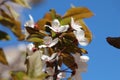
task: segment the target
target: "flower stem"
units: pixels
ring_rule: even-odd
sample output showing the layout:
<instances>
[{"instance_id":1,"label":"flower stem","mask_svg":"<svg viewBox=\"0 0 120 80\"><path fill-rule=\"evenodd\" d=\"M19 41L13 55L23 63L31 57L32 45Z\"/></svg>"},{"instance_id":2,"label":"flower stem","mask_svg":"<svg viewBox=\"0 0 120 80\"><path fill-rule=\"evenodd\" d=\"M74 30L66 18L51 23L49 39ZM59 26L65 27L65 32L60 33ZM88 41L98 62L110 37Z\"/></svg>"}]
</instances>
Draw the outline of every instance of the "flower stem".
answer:
<instances>
[{"instance_id":1,"label":"flower stem","mask_svg":"<svg viewBox=\"0 0 120 80\"><path fill-rule=\"evenodd\" d=\"M56 59L54 63L55 65L55 70L53 78L53 80L57 80L57 75L59 74L58 67L58 61Z\"/></svg>"}]
</instances>

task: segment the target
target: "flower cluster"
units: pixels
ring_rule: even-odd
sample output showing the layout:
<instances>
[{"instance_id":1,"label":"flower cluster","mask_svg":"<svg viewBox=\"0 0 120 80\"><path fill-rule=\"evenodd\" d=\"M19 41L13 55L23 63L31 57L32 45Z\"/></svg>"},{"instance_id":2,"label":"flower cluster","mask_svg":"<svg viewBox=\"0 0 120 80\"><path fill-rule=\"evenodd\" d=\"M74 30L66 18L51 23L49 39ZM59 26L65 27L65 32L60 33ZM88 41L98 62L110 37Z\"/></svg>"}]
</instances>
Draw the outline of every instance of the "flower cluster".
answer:
<instances>
[{"instance_id":1,"label":"flower cluster","mask_svg":"<svg viewBox=\"0 0 120 80\"><path fill-rule=\"evenodd\" d=\"M76 80L80 80L80 76L79 76L81 72L86 71L86 66L87 66L86 62L88 62L89 58L88 56L84 55L85 54L88 52L82 48L78 47L78 45L85 46L87 46L91 41L92 35L91 33L81 18L78 17L84 17L86 16L78 15L81 12L76 12L72 13L71 11L82 10L84 10L84 8L77 7L69 10L68 11L64 16L61 16L56 13L55 10L50 10L50 12L45 14L45 16L37 22L35 24L33 17L30 15L29 14L30 20L25 23L25 28L26 40L30 42L33 42L28 45L27 58L28 62L25 64L28 65L28 72L31 73L29 72L30 68L30 64L34 64L32 63L30 63L30 57L34 57L33 56L37 51L39 54L40 58L39 62L42 62L41 73L46 73L47 75L47 77L45 77L45 80L60 80L63 78L65 78L65 73L70 71L68 71L66 70L71 69L71 77L75 79ZM69 69L62 70L61 69L62 64L65 64L68 68ZM89 11L88 8L87 10ZM40 50L40 54L39 52Z\"/></svg>"}]
</instances>

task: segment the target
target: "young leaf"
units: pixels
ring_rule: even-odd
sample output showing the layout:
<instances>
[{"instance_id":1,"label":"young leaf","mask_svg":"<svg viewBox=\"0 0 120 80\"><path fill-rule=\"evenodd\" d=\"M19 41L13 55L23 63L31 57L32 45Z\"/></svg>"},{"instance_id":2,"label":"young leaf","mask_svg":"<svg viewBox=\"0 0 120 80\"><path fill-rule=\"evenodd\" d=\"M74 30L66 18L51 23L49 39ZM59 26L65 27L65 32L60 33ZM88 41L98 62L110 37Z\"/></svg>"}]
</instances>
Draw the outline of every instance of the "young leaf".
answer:
<instances>
[{"instance_id":1,"label":"young leaf","mask_svg":"<svg viewBox=\"0 0 120 80\"><path fill-rule=\"evenodd\" d=\"M34 29L30 27L25 27L28 33L31 34L39 33L39 30Z\"/></svg>"},{"instance_id":2,"label":"young leaf","mask_svg":"<svg viewBox=\"0 0 120 80\"><path fill-rule=\"evenodd\" d=\"M61 22L60 22L62 25L69 24L71 19L72 16L75 20L79 19L88 18L92 16L93 16L93 14L88 8L84 7L74 7L70 9L69 9L62 18Z\"/></svg>"},{"instance_id":3,"label":"young leaf","mask_svg":"<svg viewBox=\"0 0 120 80\"><path fill-rule=\"evenodd\" d=\"M120 37L107 37L106 39L108 43L112 46L116 47L116 48L120 49Z\"/></svg>"},{"instance_id":4,"label":"young leaf","mask_svg":"<svg viewBox=\"0 0 120 80\"><path fill-rule=\"evenodd\" d=\"M4 49L0 48L0 62L3 64L8 65L8 63L3 50Z\"/></svg>"},{"instance_id":5,"label":"young leaf","mask_svg":"<svg viewBox=\"0 0 120 80\"><path fill-rule=\"evenodd\" d=\"M0 30L0 40L10 40L10 37L7 33Z\"/></svg>"},{"instance_id":6,"label":"young leaf","mask_svg":"<svg viewBox=\"0 0 120 80\"><path fill-rule=\"evenodd\" d=\"M87 18L91 17L92 15L93 17L93 14L88 8L84 7L74 7L76 8L72 8L67 11L63 17L64 18L72 17L76 19Z\"/></svg>"},{"instance_id":7,"label":"young leaf","mask_svg":"<svg viewBox=\"0 0 120 80\"><path fill-rule=\"evenodd\" d=\"M43 41L44 40L38 37L32 36L30 35L27 39L27 41L32 42L37 42L42 43Z\"/></svg>"},{"instance_id":8,"label":"young leaf","mask_svg":"<svg viewBox=\"0 0 120 80\"><path fill-rule=\"evenodd\" d=\"M81 48L80 49L81 52L79 53L87 54L88 53L85 49Z\"/></svg>"}]
</instances>

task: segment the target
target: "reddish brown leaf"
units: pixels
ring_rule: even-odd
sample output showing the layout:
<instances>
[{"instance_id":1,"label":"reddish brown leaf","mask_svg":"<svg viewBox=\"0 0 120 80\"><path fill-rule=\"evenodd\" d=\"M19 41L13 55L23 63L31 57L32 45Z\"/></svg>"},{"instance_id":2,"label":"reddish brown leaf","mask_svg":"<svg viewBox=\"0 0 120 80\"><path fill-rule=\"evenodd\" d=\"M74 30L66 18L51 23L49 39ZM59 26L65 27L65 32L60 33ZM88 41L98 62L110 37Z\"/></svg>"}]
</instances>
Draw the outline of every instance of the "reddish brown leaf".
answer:
<instances>
[{"instance_id":1,"label":"reddish brown leaf","mask_svg":"<svg viewBox=\"0 0 120 80\"><path fill-rule=\"evenodd\" d=\"M71 54L67 53L62 53L61 55L63 59L62 59L64 64L72 70L75 70L77 66L75 62L74 58Z\"/></svg>"},{"instance_id":2,"label":"reddish brown leaf","mask_svg":"<svg viewBox=\"0 0 120 80\"><path fill-rule=\"evenodd\" d=\"M116 48L120 49L120 37L107 37L106 39L108 43L112 46L116 47Z\"/></svg>"}]
</instances>

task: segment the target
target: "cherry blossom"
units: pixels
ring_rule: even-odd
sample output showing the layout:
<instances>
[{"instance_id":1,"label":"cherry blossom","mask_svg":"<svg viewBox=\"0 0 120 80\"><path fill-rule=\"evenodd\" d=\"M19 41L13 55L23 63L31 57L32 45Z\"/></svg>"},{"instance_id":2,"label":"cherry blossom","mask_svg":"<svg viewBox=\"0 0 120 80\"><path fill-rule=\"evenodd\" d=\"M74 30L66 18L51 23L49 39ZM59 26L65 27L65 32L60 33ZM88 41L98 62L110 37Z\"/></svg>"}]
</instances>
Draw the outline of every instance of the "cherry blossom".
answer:
<instances>
[{"instance_id":1,"label":"cherry blossom","mask_svg":"<svg viewBox=\"0 0 120 80\"><path fill-rule=\"evenodd\" d=\"M48 36L47 35L44 39L44 44L37 47L39 47L39 48L52 47L58 43L58 38L56 38L52 40L52 38Z\"/></svg>"},{"instance_id":2,"label":"cherry blossom","mask_svg":"<svg viewBox=\"0 0 120 80\"><path fill-rule=\"evenodd\" d=\"M79 44L83 46L87 46L89 43L87 39L86 37L85 39L85 34L83 30L79 29L80 30L74 31L73 32L77 39Z\"/></svg>"},{"instance_id":3,"label":"cherry blossom","mask_svg":"<svg viewBox=\"0 0 120 80\"><path fill-rule=\"evenodd\" d=\"M84 55L82 56L80 56L81 61L84 62L88 62L89 61L89 57Z\"/></svg>"},{"instance_id":4,"label":"cherry blossom","mask_svg":"<svg viewBox=\"0 0 120 80\"><path fill-rule=\"evenodd\" d=\"M27 21L24 25L25 27L29 27L34 28L34 23L35 25L33 17L30 15L29 16L30 20Z\"/></svg>"},{"instance_id":5,"label":"cherry blossom","mask_svg":"<svg viewBox=\"0 0 120 80\"><path fill-rule=\"evenodd\" d=\"M79 25L81 24L76 23L73 18L72 16L71 19L71 26L74 30L78 30L82 28L83 27Z\"/></svg>"},{"instance_id":6,"label":"cherry blossom","mask_svg":"<svg viewBox=\"0 0 120 80\"><path fill-rule=\"evenodd\" d=\"M85 34L84 30L80 29L83 27L81 25L76 22L75 22L73 18L71 18L71 27L72 27L74 31L73 32L77 39L80 45L84 46L88 45L89 42L88 41L86 37L85 38Z\"/></svg>"},{"instance_id":7,"label":"cherry blossom","mask_svg":"<svg viewBox=\"0 0 120 80\"><path fill-rule=\"evenodd\" d=\"M73 55L74 58L76 63L77 63L78 67L76 70L76 72L74 76L73 75L73 79L78 80L82 80L81 76L80 75L81 73L86 71L87 70L87 66L86 62L88 62L89 58L88 56L80 56L80 54L78 53L74 54Z\"/></svg>"},{"instance_id":8,"label":"cherry blossom","mask_svg":"<svg viewBox=\"0 0 120 80\"><path fill-rule=\"evenodd\" d=\"M27 21L24 25L25 27L29 27L34 28L35 25L33 17L30 15L29 16L30 20ZM29 35L30 35L25 28L23 31L25 35L25 41L26 39Z\"/></svg>"},{"instance_id":9,"label":"cherry blossom","mask_svg":"<svg viewBox=\"0 0 120 80\"><path fill-rule=\"evenodd\" d=\"M59 33L66 32L68 30L69 26L70 25L60 25L60 23L58 19L54 19L52 22L52 26L46 25L44 26L48 27L55 32Z\"/></svg>"}]
</instances>

